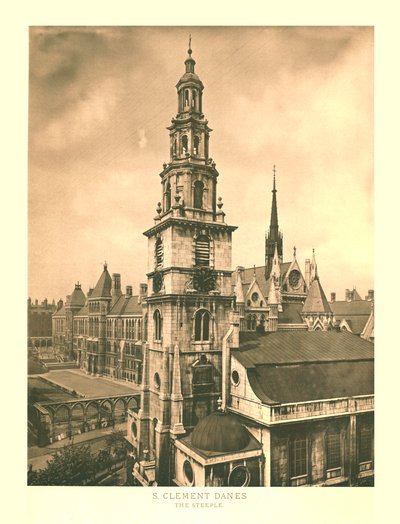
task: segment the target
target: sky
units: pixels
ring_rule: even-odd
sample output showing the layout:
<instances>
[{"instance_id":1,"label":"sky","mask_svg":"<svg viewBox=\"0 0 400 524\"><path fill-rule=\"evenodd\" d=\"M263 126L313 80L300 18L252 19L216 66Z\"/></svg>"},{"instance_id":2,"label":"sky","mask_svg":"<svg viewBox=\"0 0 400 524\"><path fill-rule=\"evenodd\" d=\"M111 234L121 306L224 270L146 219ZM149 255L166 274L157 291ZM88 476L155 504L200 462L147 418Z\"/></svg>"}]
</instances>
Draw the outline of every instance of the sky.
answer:
<instances>
[{"instance_id":1,"label":"sky","mask_svg":"<svg viewBox=\"0 0 400 524\"><path fill-rule=\"evenodd\" d=\"M219 172L218 193L223 199L226 222L239 227L233 235L233 267L264 264L264 239L270 217L273 164L276 168L279 225L283 234L284 260L292 260L294 245L301 268L315 247L319 276L326 295L335 290L338 299L344 299L344 289L356 287L363 298L373 286L373 28L366 27L30 27L29 130L29 232L28 291L31 299L65 299L79 280L85 292L96 284L106 259L110 273L121 273L122 286L133 285L136 294L140 282L146 282L147 240L141 233L152 226L157 203L161 198L160 171L169 158L169 135L166 129L177 110L176 84L183 72L190 33L197 72L204 85L203 110L211 128L210 153Z\"/></svg>"}]
</instances>

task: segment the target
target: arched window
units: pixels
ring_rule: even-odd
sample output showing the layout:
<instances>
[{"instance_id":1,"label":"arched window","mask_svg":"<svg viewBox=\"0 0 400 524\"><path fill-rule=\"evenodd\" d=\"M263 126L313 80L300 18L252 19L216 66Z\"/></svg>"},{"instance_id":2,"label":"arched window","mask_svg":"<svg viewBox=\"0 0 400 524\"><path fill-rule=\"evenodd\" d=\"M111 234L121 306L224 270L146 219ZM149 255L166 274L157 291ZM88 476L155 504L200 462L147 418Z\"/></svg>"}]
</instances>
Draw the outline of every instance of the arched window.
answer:
<instances>
[{"instance_id":1,"label":"arched window","mask_svg":"<svg viewBox=\"0 0 400 524\"><path fill-rule=\"evenodd\" d=\"M184 105L185 107L189 105L189 90L187 89L185 89L184 94Z\"/></svg>"},{"instance_id":2,"label":"arched window","mask_svg":"<svg viewBox=\"0 0 400 524\"><path fill-rule=\"evenodd\" d=\"M156 269L157 269L163 266L163 245L162 240L159 236L156 241L155 245L156 265L155 263Z\"/></svg>"},{"instance_id":3,"label":"arched window","mask_svg":"<svg viewBox=\"0 0 400 524\"><path fill-rule=\"evenodd\" d=\"M159 310L156 310L153 317L154 321L154 340L158 340L157 341L161 340L162 332L162 320L161 315Z\"/></svg>"},{"instance_id":4,"label":"arched window","mask_svg":"<svg viewBox=\"0 0 400 524\"><path fill-rule=\"evenodd\" d=\"M187 153L188 149L188 139L187 135L183 135L181 139L182 149L182 153L185 154Z\"/></svg>"},{"instance_id":5,"label":"arched window","mask_svg":"<svg viewBox=\"0 0 400 524\"><path fill-rule=\"evenodd\" d=\"M195 317L195 341L208 341L210 334L210 313L206 310L203 309L196 312Z\"/></svg>"},{"instance_id":6,"label":"arched window","mask_svg":"<svg viewBox=\"0 0 400 524\"><path fill-rule=\"evenodd\" d=\"M194 139L194 155L198 155L199 153L199 144L200 140L198 136L195 136Z\"/></svg>"},{"instance_id":7,"label":"arched window","mask_svg":"<svg viewBox=\"0 0 400 524\"><path fill-rule=\"evenodd\" d=\"M168 182L166 187L165 198L165 210L168 211L171 207L171 186L169 182Z\"/></svg>"},{"instance_id":8,"label":"arched window","mask_svg":"<svg viewBox=\"0 0 400 524\"><path fill-rule=\"evenodd\" d=\"M196 106L196 98L197 94L195 90L192 90L192 107L195 108Z\"/></svg>"},{"instance_id":9,"label":"arched window","mask_svg":"<svg viewBox=\"0 0 400 524\"><path fill-rule=\"evenodd\" d=\"M210 266L210 242L208 237L204 235L200 235L196 240L195 247L195 266Z\"/></svg>"},{"instance_id":10,"label":"arched window","mask_svg":"<svg viewBox=\"0 0 400 524\"><path fill-rule=\"evenodd\" d=\"M194 208L202 209L203 205L203 196L204 186L203 182L199 181L196 181L194 185Z\"/></svg>"}]
</instances>

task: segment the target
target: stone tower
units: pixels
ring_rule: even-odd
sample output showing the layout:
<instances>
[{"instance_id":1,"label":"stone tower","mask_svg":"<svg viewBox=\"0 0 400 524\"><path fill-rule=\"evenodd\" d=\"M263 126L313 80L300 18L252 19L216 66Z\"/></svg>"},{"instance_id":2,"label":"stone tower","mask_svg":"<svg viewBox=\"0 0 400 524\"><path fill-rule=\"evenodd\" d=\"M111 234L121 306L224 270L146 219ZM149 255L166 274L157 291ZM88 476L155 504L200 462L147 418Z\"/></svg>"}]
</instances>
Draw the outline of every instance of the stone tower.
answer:
<instances>
[{"instance_id":1,"label":"stone tower","mask_svg":"<svg viewBox=\"0 0 400 524\"><path fill-rule=\"evenodd\" d=\"M180 435L190 432L198 421L216 409L217 400L221 393L221 374L222 340L229 327L229 314L234 305L231 264L231 237L236 227L225 224L222 200L216 195L218 174L215 162L209 157L209 137L211 130L203 114L202 99L204 86L195 71L195 61L189 44L188 56L185 62L185 72L176 85L178 98L178 113L168 128L170 140L170 158L160 174L162 191L162 197L157 207L153 226L144 233L148 240L148 293L144 303L145 339L141 408L136 421L138 436L137 459L147 461L147 471L153 467L157 485L168 485L173 473L172 442Z\"/></svg>"},{"instance_id":2,"label":"stone tower","mask_svg":"<svg viewBox=\"0 0 400 524\"><path fill-rule=\"evenodd\" d=\"M275 165L273 171L273 181L272 198L271 215L269 231L265 240L265 276L267 280L270 275L274 258L275 251L276 247L279 259L279 263L282 263L283 259L283 239L282 234L279 230L278 219L276 189L276 182L275 175L276 177Z\"/></svg>"}]
</instances>

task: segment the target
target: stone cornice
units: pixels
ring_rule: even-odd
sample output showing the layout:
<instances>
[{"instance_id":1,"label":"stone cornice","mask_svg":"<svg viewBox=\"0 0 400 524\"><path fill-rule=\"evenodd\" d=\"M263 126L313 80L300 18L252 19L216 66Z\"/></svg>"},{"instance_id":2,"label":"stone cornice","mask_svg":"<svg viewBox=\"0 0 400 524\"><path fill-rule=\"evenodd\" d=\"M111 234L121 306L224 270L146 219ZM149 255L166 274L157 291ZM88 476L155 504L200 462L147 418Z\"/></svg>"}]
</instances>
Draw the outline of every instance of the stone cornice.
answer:
<instances>
[{"instance_id":1,"label":"stone cornice","mask_svg":"<svg viewBox=\"0 0 400 524\"><path fill-rule=\"evenodd\" d=\"M189 227L198 228L204 229L204 228L216 231L227 231L232 232L236 230L238 226L231 226L224 223L210 222L203 221L199 221L182 217L170 217L165 220L160 222L149 229L142 234L148 238L165 229L174 225L177 226Z\"/></svg>"}]
</instances>

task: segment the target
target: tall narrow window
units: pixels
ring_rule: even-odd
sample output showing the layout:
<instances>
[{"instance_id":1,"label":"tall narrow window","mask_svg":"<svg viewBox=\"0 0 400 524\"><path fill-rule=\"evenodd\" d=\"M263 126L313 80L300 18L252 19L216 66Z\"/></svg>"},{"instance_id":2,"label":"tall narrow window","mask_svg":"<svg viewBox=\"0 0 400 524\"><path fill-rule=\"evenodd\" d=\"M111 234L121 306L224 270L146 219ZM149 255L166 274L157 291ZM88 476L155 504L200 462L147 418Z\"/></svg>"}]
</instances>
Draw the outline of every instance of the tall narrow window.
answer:
<instances>
[{"instance_id":1,"label":"tall narrow window","mask_svg":"<svg viewBox=\"0 0 400 524\"><path fill-rule=\"evenodd\" d=\"M156 310L153 317L154 321L154 340L160 341L161 340L162 330L162 320L161 315L159 310Z\"/></svg>"},{"instance_id":2,"label":"tall narrow window","mask_svg":"<svg viewBox=\"0 0 400 524\"><path fill-rule=\"evenodd\" d=\"M304 437L300 438L296 438L291 444L290 451L290 474L291 478L301 477L307 475L307 462L308 458L307 447L307 439Z\"/></svg>"},{"instance_id":3,"label":"tall narrow window","mask_svg":"<svg viewBox=\"0 0 400 524\"><path fill-rule=\"evenodd\" d=\"M193 152L194 150L194 155L198 155L199 153L199 140L200 140L198 136L195 136L194 139L194 145Z\"/></svg>"},{"instance_id":4,"label":"tall narrow window","mask_svg":"<svg viewBox=\"0 0 400 524\"><path fill-rule=\"evenodd\" d=\"M186 108L189 104L189 90L187 89L185 89L184 94L184 105Z\"/></svg>"},{"instance_id":5,"label":"tall narrow window","mask_svg":"<svg viewBox=\"0 0 400 524\"><path fill-rule=\"evenodd\" d=\"M196 106L196 91L194 90L192 90L192 107L195 108Z\"/></svg>"},{"instance_id":6,"label":"tall narrow window","mask_svg":"<svg viewBox=\"0 0 400 524\"><path fill-rule=\"evenodd\" d=\"M165 198L165 210L168 211L171 207L171 186L169 182L168 182L166 187Z\"/></svg>"},{"instance_id":7,"label":"tall narrow window","mask_svg":"<svg viewBox=\"0 0 400 524\"><path fill-rule=\"evenodd\" d=\"M369 425L364 425L360 427L359 440L359 463L367 462L372 461L372 427Z\"/></svg>"},{"instance_id":8,"label":"tall narrow window","mask_svg":"<svg viewBox=\"0 0 400 524\"><path fill-rule=\"evenodd\" d=\"M210 266L210 242L207 236L201 235L196 239L195 248L195 266Z\"/></svg>"},{"instance_id":9,"label":"tall narrow window","mask_svg":"<svg viewBox=\"0 0 400 524\"><path fill-rule=\"evenodd\" d=\"M341 467L341 458L340 435L340 431L332 432L327 434L326 439L326 464L327 470L337 469Z\"/></svg>"},{"instance_id":10,"label":"tall narrow window","mask_svg":"<svg viewBox=\"0 0 400 524\"><path fill-rule=\"evenodd\" d=\"M196 181L194 185L194 208L202 209L203 205L203 196L204 186L203 182L199 181Z\"/></svg>"},{"instance_id":11,"label":"tall narrow window","mask_svg":"<svg viewBox=\"0 0 400 524\"><path fill-rule=\"evenodd\" d=\"M195 341L209 341L210 327L210 313L206 310L198 310L195 315Z\"/></svg>"},{"instance_id":12,"label":"tall narrow window","mask_svg":"<svg viewBox=\"0 0 400 524\"><path fill-rule=\"evenodd\" d=\"M186 154L188 150L188 139L187 135L183 135L181 140L182 146L182 154Z\"/></svg>"},{"instance_id":13,"label":"tall narrow window","mask_svg":"<svg viewBox=\"0 0 400 524\"><path fill-rule=\"evenodd\" d=\"M162 267L163 263L163 244L161 238L157 238L155 246L156 262L156 269Z\"/></svg>"}]
</instances>

